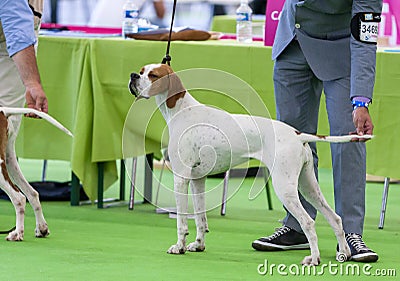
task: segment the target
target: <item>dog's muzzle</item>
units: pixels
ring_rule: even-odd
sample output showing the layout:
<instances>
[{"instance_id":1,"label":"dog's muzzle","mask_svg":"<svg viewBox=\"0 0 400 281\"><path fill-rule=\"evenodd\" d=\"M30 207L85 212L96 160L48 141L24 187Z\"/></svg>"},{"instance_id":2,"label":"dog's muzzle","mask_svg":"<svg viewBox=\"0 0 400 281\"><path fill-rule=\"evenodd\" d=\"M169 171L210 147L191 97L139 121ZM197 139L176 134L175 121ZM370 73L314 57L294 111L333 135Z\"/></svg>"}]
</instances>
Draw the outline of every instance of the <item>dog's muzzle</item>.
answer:
<instances>
[{"instance_id":1,"label":"dog's muzzle","mask_svg":"<svg viewBox=\"0 0 400 281\"><path fill-rule=\"evenodd\" d=\"M136 73L131 73L130 78L129 84L128 86L130 93L136 97L140 96L140 94L136 86L136 82L140 79L140 75Z\"/></svg>"}]
</instances>

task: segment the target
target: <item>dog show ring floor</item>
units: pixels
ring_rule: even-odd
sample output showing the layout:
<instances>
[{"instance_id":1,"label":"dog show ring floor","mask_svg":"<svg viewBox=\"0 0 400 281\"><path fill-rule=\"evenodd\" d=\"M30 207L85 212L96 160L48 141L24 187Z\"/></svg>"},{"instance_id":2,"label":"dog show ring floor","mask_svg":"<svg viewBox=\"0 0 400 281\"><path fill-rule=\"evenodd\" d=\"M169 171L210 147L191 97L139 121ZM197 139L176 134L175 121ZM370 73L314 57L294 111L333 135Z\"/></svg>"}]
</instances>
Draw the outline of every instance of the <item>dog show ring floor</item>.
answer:
<instances>
[{"instance_id":1,"label":"dog show ring floor","mask_svg":"<svg viewBox=\"0 0 400 281\"><path fill-rule=\"evenodd\" d=\"M383 183L379 182L367 183L366 214L363 239L369 247L379 254L379 262L368 264L349 262L340 264L335 259L337 242L331 229L322 216L318 215L316 222L319 248L321 253L321 265L314 268L303 268L300 263L304 256L309 254L309 250L265 252L259 252L252 249L251 242L259 237L271 234L285 214L281 204L271 189L273 210L268 210L265 191L250 201L249 194L251 185L262 184L262 179L247 178L243 181L232 177L228 188L237 190L227 203L227 211L225 216L220 216L220 207L216 205L207 213L210 232L206 236L206 250L202 252L188 252L183 255L170 255L166 253L167 249L176 242L176 221L167 214L158 214L153 204L136 204L133 211L129 211L127 205L103 209L99 209L93 204L71 207L69 202L42 202L43 211L50 230L50 237L39 239L34 237L35 221L32 209L27 203L25 222L25 234L23 242L11 242L5 241L6 234L0 236L0 244L2 260L0 267L1 281L94 280L234 280L281 280L288 277L299 280L334 280L339 277L343 280L398 280L400 273L399 243L400 221L399 186L395 184L391 185L387 205L387 210L384 228L378 229ZM10 201L0 199L0 230L6 230L15 225L15 212ZM70 178L69 163L60 163L54 161L49 164L47 179L64 181ZM332 173L331 169L321 169L319 175L321 188L330 205L333 206L333 194ZM20 159L21 167L28 181L36 181L40 176L40 161ZM190 219L188 242L195 240L195 229L194 220ZM172 186L172 174L165 169L162 184ZM111 197L118 193L118 187L115 185L106 191L105 197ZM207 186L215 186L220 184L222 179L207 179ZM173 201L163 202L163 193L159 192L159 202L173 206ZM156 168L154 178L158 179L160 170ZM153 185L153 195L157 186L156 179ZM212 195L221 199L221 193Z\"/></svg>"}]
</instances>

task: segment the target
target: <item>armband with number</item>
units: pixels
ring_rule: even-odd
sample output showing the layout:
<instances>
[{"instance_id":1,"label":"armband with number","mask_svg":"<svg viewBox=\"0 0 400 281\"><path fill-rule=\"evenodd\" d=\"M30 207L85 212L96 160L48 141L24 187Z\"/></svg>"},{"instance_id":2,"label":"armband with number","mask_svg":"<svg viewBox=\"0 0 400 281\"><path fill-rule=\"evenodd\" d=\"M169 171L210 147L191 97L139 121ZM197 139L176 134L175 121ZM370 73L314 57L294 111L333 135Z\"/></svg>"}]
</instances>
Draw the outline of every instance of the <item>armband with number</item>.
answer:
<instances>
[{"instance_id":1,"label":"armband with number","mask_svg":"<svg viewBox=\"0 0 400 281\"><path fill-rule=\"evenodd\" d=\"M354 38L359 41L364 43L371 44L377 44L378 36L378 25L381 20L381 14L379 13L365 12L355 14L351 21L351 32Z\"/></svg>"}]
</instances>

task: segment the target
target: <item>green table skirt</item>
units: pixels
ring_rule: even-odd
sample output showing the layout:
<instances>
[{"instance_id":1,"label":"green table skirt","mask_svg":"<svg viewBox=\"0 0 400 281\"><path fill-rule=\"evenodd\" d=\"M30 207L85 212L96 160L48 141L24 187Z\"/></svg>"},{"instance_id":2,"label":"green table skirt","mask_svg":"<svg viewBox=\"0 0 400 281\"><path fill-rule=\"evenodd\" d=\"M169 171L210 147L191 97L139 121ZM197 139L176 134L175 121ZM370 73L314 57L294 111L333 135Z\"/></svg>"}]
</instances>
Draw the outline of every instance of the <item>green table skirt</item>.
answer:
<instances>
[{"instance_id":1,"label":"green table skirt","mask_svg":"<svg viewBox=\"0 0 400 281\"><path fill-rule=\"evenodd\" d=\"M133 157L152 152L159 157L161 148L168 144L164 121L155 107L154 100L141 100L133 105L135 99L129 92L127 86L131 71L139 71L142 66L149 63L159 63L165 54L166 42L124 40L117 38L80 38L48 37L42 36L39 41L38 58L43 84L49 100L49 113L60 121L74 133L73 140L40 120L24 119L17 143L18 157L40 159L55 159L71 161L72 170L82 182L85 191L92 201L97 198L97 162L105 162L105 187L117 180L116 160ZM273 92L271 50L260 43L245 45L229 41L182 42L174 41L171 45L172 65L175 71L185 70L183 79L186 87L192 89L191 93L202 102L219 107L227 111L275 117L275 105ZM396 178L400 178L400 170L397 164L400 154L399 144L400 116L397 112L400 101L400 53L392 52L379 52L377 59L377 78L373 103L370 110L375 124L375 139L367 143L367 170L369 174ZM329 144L318 144L320 167L330 167ZM321 104L319 134L329 134L324 104Z\"/></svg>"}]
</instances>

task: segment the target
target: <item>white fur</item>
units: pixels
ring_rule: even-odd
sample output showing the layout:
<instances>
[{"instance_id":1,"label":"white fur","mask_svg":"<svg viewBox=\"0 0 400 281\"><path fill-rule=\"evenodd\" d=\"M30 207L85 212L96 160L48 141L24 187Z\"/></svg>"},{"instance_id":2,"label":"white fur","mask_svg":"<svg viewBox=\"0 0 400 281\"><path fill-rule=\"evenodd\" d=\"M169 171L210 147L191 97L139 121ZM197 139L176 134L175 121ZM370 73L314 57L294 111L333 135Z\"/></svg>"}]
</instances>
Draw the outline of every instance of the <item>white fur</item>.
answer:
<instances>
[{"instance_id":1,"label":"white fur","mask_svg":"<svg viewBox=\"0 0 400 281\"><path fill-rule=\"evenodd\" d=\"M266 165L270 172L275 192L286 208L299 222L310 244L311 256L305 257L302 263L309 265L317 265L320 261L314 222L301 205L298 195L298 187L303 196L323 214L333 229L339 244L339 252L349 257L350 251L345 240L341 219L329 206L322 194L314 174L313 159L310 147L307 142L312 141L341 142L348 142L354 139L368 139L372 136L355 136L321 137L300 133L287 124L274 120L261 117L237 114L230 114L224 111L203 105L198 102L186 91L185 95L178 99L174 107L170 108L166 105L166 99L170 97L168 91L153 94L150 90L152 84L149 74L152 70L165 66L158 64L144 66L139 78L131 79L130 85L137 90L134 94L142 98L148 98L155 95L157 105L168 125L170 137L168 151L174 175L174 186L177 208L177 229L178 241L168 249L168 253L175 254L181 254L187 251L203 251L205 247L205 234L208 230L205 201L205 180L208 175L225 171L252 158L258 159ZM189 183L192 189L197 233L195 241L186 246L188 201L188 189Z\"/></svg>"}]
</instances>

